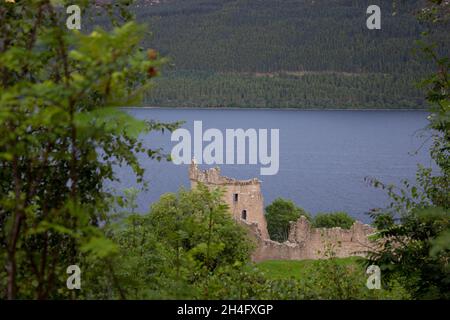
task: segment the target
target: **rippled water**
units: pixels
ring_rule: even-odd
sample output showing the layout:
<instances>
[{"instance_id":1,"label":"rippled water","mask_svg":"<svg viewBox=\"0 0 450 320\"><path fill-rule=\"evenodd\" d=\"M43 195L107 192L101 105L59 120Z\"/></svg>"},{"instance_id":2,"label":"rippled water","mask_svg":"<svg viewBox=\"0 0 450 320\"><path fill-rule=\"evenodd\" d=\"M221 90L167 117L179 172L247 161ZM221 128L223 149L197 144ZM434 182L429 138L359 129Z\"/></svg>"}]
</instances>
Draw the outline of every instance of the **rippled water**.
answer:
<instances>
[{"instance_id":1,"label":"rippled water","mask_svg":"<svg viewBox=\"0 0 450 320\"><path fill-rule=\"evenodd\" d=\"M312 214L325 211L346 211L356 218L365 221L370 220L366 214L370 208L386 206L387 202L385 194L363 182L366 176L374 177L388 183L397 183L404 178L414 180L418 162L429 167L432 163L429 156L424 129L427 124L427 112L415 111L306 111L284 110L215 110L193 109L148 109L132 108L127 111L140 119L155 119L168 122L183 120L187 122L182 126L192 130L194 120L203 120L203 130L214 128L223 130L240 128L269 129L275 128L280 129L280 166L278 174L273 176L260 176L260 165L221 165L223 175L243 179L258 177L262 182L262 188L266 205L278 197L291 199ZM141 162L146 169L146 179L151 182L149 190L141 193L138 200L140 211L147 211L149 205L163 193L176 191L182 186L189 187L188 172L188 165L175 165L171 163L151 161L142 155ZM170 141L170 133L149 135L142 138L147 146L163 146L168 153L176 143ZM117 168L117 173L121 180L120 184L114 186L120 189L135 186L135 178L130 168Z\"/></svg>"}]
</instances>

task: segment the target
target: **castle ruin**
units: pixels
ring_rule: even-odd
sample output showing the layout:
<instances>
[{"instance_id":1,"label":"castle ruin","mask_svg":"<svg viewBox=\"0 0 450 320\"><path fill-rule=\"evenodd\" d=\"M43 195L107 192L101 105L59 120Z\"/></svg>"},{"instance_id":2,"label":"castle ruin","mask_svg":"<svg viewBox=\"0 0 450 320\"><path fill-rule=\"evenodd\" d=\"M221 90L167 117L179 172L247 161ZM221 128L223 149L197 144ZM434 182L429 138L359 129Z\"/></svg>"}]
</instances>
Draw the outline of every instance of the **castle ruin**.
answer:
<instances>
[{"instance_id":1,"label":"castle ruin","mask_svg":"<svg viewBox=\"0 0 450 320\"><path fill-rule=\"evenodd\" d=\"M367 251L373 249L374 244L369 240L369 236L375 232L373 228L358 221L357 220L349 230L338 228L314 228L307 219L303 216L295 222L291 222L288 240L283 243L270 240L267 228L267 224L264 213L264 203L261 191L261 181L255 178L248 180L239 180L221 176L219 167L206 170L200 170L194 159L189 169L189 178L191 182L191 188L195 188L199 182L210 188L222 188L224 192L223 200L230 207L230 212L235 220L247 227L251 236L255 239L257 246L252 256L253 260L257 262L267 260L299 260L328 258L331 251L335 257L364 256Z\"/></svg>"}]
</instances>

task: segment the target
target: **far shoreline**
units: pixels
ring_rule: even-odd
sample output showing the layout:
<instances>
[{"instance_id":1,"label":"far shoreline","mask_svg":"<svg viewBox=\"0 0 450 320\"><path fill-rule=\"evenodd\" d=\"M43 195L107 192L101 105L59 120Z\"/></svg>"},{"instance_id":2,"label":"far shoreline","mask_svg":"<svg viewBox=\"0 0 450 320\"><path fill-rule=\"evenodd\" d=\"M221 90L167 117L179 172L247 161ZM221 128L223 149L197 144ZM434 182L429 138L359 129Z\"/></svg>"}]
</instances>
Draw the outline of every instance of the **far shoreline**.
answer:
<instances>
[{"instance_id":1,"label":"far shoreline","mask_svg":"<svg viewBox=\"0 0 450 320\"><path fill-rule=\"evenodd\" d=\"M149 106L129 106L125 107L119 107L125 109L158 109L171 110L169 109L188 110L190 109L195 110L254 110L277 111L371 111L369 112L378 111L391 111L396 112L400 111L409 112L413 111L422 112L430 112L430 110L426 108L416 109L376 109L370 108L372 109L338 108L326 108L322 109L316 108L274 108L266 107L262 108L254 107L195 107L171 107Z\"/></svg>"}]
</instances>

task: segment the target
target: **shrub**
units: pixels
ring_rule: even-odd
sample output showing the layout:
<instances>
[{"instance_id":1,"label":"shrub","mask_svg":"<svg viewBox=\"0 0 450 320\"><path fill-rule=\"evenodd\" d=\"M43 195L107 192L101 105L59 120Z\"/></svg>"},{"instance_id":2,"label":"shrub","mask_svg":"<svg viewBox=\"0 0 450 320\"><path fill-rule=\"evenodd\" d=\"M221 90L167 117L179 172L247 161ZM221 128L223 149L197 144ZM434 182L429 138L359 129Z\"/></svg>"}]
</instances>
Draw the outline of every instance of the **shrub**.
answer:
<instances>
[{"instance_id":1,"label":"shrub","mask_svg":"<svg viewBox=\"0 0 450 320\"><path fill-rule=\"evenodd\" d=\"M315 216L313 220L313 226L317 228L327 228L340 227L344 229L350 229L353 224L355 220L345 212L336 212L334 213L320 213Z\"/></svg>"}]
</instances>

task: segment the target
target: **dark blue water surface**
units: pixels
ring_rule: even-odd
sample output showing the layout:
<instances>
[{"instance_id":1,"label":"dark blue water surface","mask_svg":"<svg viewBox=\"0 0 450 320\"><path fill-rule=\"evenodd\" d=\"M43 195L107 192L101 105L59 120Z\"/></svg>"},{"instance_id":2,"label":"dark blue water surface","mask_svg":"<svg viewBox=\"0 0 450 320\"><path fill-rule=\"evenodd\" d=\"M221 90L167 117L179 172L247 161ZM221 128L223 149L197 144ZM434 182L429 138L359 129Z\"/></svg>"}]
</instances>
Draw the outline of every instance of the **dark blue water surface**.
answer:
<instances>
[{"instance_id":1,"label":"dark blue water surface","mask_svg":"<svg viewBox=\"0 0 450 320\"><path fill-rule=\"evenodd\" d=\"M386 206L388 202L384 192L368 185L363 179L368 176L376 178L388 183L397 183L403 179L414 180L418 163L428 166L433 165L428 153L427 133L423 130L427 124L427 113L419 111L306 111L284 110L214 110L192 109L147 109L133 108L126 111L140 119L153 119L168 122L183 120L187 122L182 127L192 130L194 120L202 120L204 130L209 128L226 129L280 129L280 166L278 174L273 176L260 176L260 165L221 165L222 174L235 178L246 179L256 177L262 180L262 190L266 206L277 197L290 198L297 204L313 214L320 212L345 211L358 219L366 222L370 220L366 213L372 208ZM188 165L176 165L166 162L159 163L142 156L141 163L146 169L145 179L150 182L148 191L142 192L138 199L139 209L146 213L151 203L167 192L175 192L182 186L189 187L188 172ZM163 134L151 134L142 138L147 147L163 146L168 154L176 143L170 141L170 133ZM113 185L120 190L136 185L134 176L128 167L117 168L117 174L122 182Z\"/></svg>"}]
</instances>

